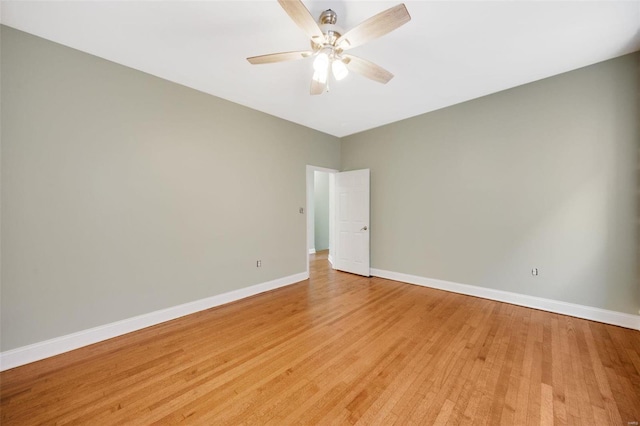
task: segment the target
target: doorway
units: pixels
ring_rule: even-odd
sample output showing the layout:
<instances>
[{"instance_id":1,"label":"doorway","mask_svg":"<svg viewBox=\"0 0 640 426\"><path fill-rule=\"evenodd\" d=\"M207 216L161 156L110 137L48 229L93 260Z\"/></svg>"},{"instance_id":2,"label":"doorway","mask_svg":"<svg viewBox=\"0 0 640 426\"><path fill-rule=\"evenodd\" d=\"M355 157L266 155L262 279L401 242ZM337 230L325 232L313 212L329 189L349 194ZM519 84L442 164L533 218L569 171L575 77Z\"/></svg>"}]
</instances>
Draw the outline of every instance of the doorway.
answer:
<instances>
[{"instance_id":1,"label":"doorway","mask_svg":"<svg viewBox=\"0 0 640 426\"><path fill-rule=\"evenodd\" d=\"M334 197L335 185L335 175L338 171L337 170L307 165L306 175L307 191L307 244L306 248L307 254L307 275L309 272L309 256L319 251L328 250L328 260L333 266L334 240L335 218L335 201Z\"/></svg>"}]
</instances>

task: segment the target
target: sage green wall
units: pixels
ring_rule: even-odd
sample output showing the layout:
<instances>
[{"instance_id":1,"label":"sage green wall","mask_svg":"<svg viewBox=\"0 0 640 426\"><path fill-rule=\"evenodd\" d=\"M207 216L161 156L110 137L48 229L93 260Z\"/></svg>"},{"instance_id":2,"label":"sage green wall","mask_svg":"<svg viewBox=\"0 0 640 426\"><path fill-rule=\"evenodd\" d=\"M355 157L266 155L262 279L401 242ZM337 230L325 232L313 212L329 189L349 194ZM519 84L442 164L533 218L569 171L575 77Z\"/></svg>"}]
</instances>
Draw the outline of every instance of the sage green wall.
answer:
<instances>
[{"instance_id":1,"label":"sage green wall","mask_svg":"<svg viewBox=\"0 0 640 426\"><path fill-rule=\"evenodd\" d=\"M314 171L314 226L315 236L314 238L316 251L325 250L329 249L329 174L325 172Z\"/></svg>"},{"instance_id":2,"label":"sage green wall","mask_svg":"<svg viewBox=\"0 0 640 426\"><path fill-rule=\"evenodd\" d=\"M1 28L1 246L1 351L6 350L304 271L306 264L306 223L298 208L305 205L305 164L340 169L341 153L338 139L6 27ZM372 181L372 267L488 287L632 313L640 307L638 260L638 117L638 54L633 54L342 139L342 170L370 168ZM540 268L540 277L530 276L531 267ZM255 268L256 259L263 260L263 268Z\"/></svg>"},{"instance_id":3,"label":"sage green wall","mask_svg":"<svg viewBox=\"0 0 640 426\"><path fill-rule=\"evenodd\" d=\"M638 262L639 114L638 100L639 54L636 53L341 139L342 170L371 168L371 261L374 268L451 281L637 314L640 306ZM532 277L531 268L538 267L541 275Z\"/></svg>"},{"instance_id":4,"label":"sage green wall","mask_svg":"<svg viewBox=\"0 0 640 426\"><path fill-rule=\"evenodd\" d=\"M3 351L122 319L306 271L306 218L297 211L305 205L306 164L339 169L339 139L101 59L3 26L1 31L2 155L1 189L2 239L1 333ZM262 259L263 268L256 268L256 259Z\"/></svg>"}]
</instances>

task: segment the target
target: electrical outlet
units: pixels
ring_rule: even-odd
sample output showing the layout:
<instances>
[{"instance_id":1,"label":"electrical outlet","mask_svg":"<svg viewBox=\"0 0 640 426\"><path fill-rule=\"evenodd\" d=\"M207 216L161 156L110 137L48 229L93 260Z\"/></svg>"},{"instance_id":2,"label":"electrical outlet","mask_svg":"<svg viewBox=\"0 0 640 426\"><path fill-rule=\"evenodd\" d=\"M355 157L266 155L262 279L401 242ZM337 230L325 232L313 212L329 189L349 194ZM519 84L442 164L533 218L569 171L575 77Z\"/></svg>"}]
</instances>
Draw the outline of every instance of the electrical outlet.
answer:
<instances>
[{"instance_id":1,"label":"electrical outlet","mask_svg":"<svg viewBox=\"0 0 640 426\"><path fill-rule=\"evenodd\" d=\"M256 265L257 267L261 267L262 266L262 262L261 260L257 260Z\"/></svg>"},{"instance_id":2,"label":"electrical outlet","mask_svg":"<svg viewBox=\"0 0 640 426\"><path fill-rule=\"evenodd\" d=\"M534 276L538 276L539 274L538 268L534 268L531 270L531 274Z\"/></svg>"}]
</instances>

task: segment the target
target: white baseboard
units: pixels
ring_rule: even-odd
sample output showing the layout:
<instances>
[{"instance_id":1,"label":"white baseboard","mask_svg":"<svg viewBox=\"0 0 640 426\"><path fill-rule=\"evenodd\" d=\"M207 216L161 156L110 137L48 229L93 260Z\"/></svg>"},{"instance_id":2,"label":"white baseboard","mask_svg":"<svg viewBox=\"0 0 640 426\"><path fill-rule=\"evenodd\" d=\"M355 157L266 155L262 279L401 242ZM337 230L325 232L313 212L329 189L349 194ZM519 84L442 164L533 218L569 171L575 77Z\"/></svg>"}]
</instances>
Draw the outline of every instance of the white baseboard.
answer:
<instances>
[{"instance_id":1,"label":"white baseboard","mask_svg":"<svg viewBox=\"0 0 640 426\"><path fill-rule=\"evenodd\" d=\"M308 271L296 274L225 293L160 310L104 325L21 347L0 353L0 371L6 370L56 355L151 326L197 312L228 303L271 290L293 284L309 278Z\"/></svg>"},{"instance_id":2,"label":"white baseboard","mask_svg":"<svg viewBox=\"0 0 640 426\"><path fill-rule=\"evenodd\" d=\"M309 254L315 254L316 252L316 250L314 249L309 249Z\"/></svg>"},{"instance_id":3,"label":"white baseboard","mask_svg":"<svg viewBox=\"0 0 640 426\"><path fill-rule=\"evenodd\" d=\"M333 258L331 254L328 255L328 260L331 265L333 265Z\"/></svg>"},{"instance_id":4,"label":"white baseboard","mask_svg":"<svg viewBox=\"0 0 640 426\"><path fill-rule=\"evenodd\" d=\"M423 277L372 268L369 273L373 276L453 292L512 304L551 312L614 325L632 329L640 330L640 315L635 315L565 302L493 289Z\"/></svg>"}]
</instances>

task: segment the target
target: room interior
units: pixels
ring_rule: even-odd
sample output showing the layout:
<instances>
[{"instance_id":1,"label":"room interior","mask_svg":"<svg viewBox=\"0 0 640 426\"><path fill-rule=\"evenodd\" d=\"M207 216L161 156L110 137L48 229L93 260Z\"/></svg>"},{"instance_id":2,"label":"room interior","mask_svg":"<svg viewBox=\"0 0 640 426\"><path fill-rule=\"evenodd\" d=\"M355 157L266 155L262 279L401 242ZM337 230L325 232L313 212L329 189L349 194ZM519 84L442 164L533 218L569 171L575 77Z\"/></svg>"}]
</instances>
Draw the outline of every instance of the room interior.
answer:
<instances>
[{"instance_id":1,"label":"room interior","mask_svg":"<svg viewBox=\"0 0 640 426\"><path fill-rule=\"evenodd\" d=\"M276 2L4 2L1 8L1 223L0 378L11 391L2 401L3 423L14 420L11 403L27 397L21 392L41 377L91 361L105 369L120 363L99 358L136 339L136 352L166 332L198 336L206 350L217 351L202 333L223 327L247 333L272 319L272 338L316 301L327 309L318 318L345 315L357 327L371 320L371 328L387 326L341 308L363 309L357 297L389 298L389 305L371 304L389 325L443 320L442 328L472 335L483 361L511 353L511 342L483 354L481 338L471 333L493 314L513 320L513 331L536 330L541 340L511 340L517 362L540 363L541 384L529 398L538 408L491 411L509 403L510 373L494 382L470 367L467 380L483 380L504 393L501 400L470 391L460 414L454 400L437 399L433 390L393 394L391 382L373 380L389 374L387 364L369 378L365 390L348 387L349 370L338 370L348 378L299 382L319 411L271 411L256 419L233 405L234 419L290 423L304 415L311 424L333 421L389 424L371 394L412 400L387 411L388 420L404 424L403 409L422 425L484 412L487 420L544 421L544 401L554 406L552 421L601 420L606 423L639 421L640 393L640 2L405 2L412 21L355 52L395 72L384 86L351 73L319 96L309 96L312 60L253 66L245 58L277 51L308 49L308 41ZM371 170L370 277L362 278L332 270L326 256L310 253L309 171L346 171ZM542 355L547 345L558 353L609 354L610 358L577 374L561 397L545 376L570 364L554 364ZM304 1L313 16L331 7L347 29L396 3L374 2ZM398 363L423 343L357 329L373 339L383 336ZM429 365L423 374L457 370L454 358L425 356L406 365ZM428 382L464 396L466 387L442 378ZM498 341L510 327L499 324L482 332ZM364 350L345 351L341 364L367 358ZM117 423L105 413L67 419ZM287 350L312 344L297 336L281 343ZM331 249L335 236L321 242L314 229L313 246ZM325 410L330 393L343 396L333 411ZM339 334L369 347L341 323ZM273 377L288 372L289 365L274 365ZM233 324L245 312L258 322ZM447 346L435 328L427 338ZM192 418L214 422L213 411ZM267 345L258 332L249 345ZM54 410L43 421L70 414ZM284 400L294 408L295 391ZM247 392L241 403L254 404ZM145 417L116 417L133 422ZM179 417L157 417L171 423Z\"/></svg>"}]
</instances>

